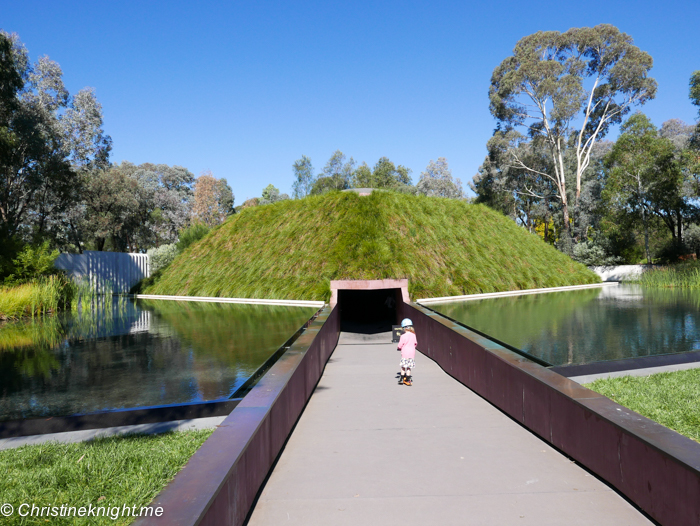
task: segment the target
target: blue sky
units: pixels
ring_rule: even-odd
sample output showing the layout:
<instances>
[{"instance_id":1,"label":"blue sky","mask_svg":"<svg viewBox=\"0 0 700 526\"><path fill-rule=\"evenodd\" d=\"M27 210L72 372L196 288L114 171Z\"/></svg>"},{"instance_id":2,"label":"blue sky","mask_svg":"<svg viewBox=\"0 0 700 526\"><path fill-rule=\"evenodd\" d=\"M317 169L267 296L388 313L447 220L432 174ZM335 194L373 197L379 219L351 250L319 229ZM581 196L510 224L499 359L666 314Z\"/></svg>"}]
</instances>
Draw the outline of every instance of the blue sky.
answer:
<instances>
[{"instance_id":1,"label":"blue sky","mask_svg":"<svg viewBox=\"0 0 700 526\"><path fill-rule=\"evenodd\" d=\"M44 53L61 64L66 85L72 94L86 86L94 87L105 113L105 131L114 138L112 161L150 162L183 165L198 175L206 169L230 182L238 205L271 183L284 192L291 192L293 162L303 154L309 156L318 172L336 149L372 166L383 155L412 169L414 184L430 160L446 157L455 176L469 182L485 156L485 144L496 125L488 110L487 93L491 72L512 50L519 38L540 30L561 30L610 22L633 37L637 46L651 54L655 62L651 75L660 83L657 98L642 108L657 125L674 116L693 123L698 111L687 98L690 74L700 68L698 38L699 0L551 2L354 1L292 2L152 2L4 1L0 11L0 29L18 33L34 61Z\"/></svg>"}]
</instances>

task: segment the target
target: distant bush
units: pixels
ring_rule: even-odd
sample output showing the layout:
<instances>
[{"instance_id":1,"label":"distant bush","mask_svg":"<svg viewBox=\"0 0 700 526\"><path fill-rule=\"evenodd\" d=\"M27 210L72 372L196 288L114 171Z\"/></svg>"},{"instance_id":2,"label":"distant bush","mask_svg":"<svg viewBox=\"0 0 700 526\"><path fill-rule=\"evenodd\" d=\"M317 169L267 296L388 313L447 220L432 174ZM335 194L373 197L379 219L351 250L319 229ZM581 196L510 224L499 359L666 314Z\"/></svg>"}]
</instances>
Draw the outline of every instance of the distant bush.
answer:
<instances>
[{"instance_id":1,"label":"distant bush","mask_svg":"<svg viewBox=\"0 0 700 526\"><path fill-rule=\"evenodd\" d=\"M173 243L161 246L153 249L149 249L147 252L150 262L151 273L155 273L159 270L164 268L171 263L179 252L177 245Z\"/></svg>"},{"instance_id":2,"label":"distant bush","mask_svg":"<svg viewBox=\"0 0 700 526\"><path fill-rule=\"evenodd\" d=\"M209 227L202 223L196 222L182 230L179 235L179 241L176 243L178 252L182 252L193 243L203 238L209 231Z\"/></svg>"},{"instance_id":3,"label":"distant bush","mask_svg":"<svg viewBox=\"0 0 700 526\"><path fill-rule=\"evenodd\" d=\"M622 258L608 254L605 247L593 240L586 240L573 246L572 253L572 259L587 266L603 266L620 264Z\"/></svg>"}]
</instances>

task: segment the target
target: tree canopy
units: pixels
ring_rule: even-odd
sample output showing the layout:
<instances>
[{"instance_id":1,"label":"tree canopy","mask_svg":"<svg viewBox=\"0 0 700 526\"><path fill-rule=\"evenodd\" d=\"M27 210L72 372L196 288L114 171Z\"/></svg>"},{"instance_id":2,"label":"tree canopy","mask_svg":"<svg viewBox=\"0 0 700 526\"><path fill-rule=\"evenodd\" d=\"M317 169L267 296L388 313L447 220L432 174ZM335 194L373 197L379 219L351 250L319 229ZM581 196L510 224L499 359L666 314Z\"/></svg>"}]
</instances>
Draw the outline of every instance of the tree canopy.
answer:
<instances>
[{"instance_id":1,"label":"tree canopy","mask_svg":"<svg viewBox=\"0 0 700 526\"><path fill-rule=\"evenodd\" d=\"M680 194L681 174L674 160L674 147L670 139L659 136L656 128L643 113L635 113L622 126L622 132L606 159L608 174L604 196L611 205L624 213L638 217L644 230L646 259L651 264L651 257L649 249L649 223L651 215L656 214L662 217L669 213L673 217L677 208L683 206ZM675 228L671 229L675 237Z\"/></svg>"},{"instance_id":2,"label":"tree canopy","mask_svg":"<svg viewBox=\"0 0 700 526\"><path fill-rule=\"evenodd\" d=\"M293 171L295 179L293 185L293 194L295 198L302 198L310 194L313 187L315 178L314 171L310 158L304 155L300 159L294 162L293 167Z\"/></svg>"},{"instance_id":3,"label":"tree canopy","mask_svg":"<svg viewBox=\"0 0 700 526\"><path fill-rule=\"evenodd\" d=\"M372 169L365 161L358 166L356 162L352 157L348 159L342 151L336 150L325 165L321 173L316 176L310 158L303 156L293 164L294 179L293 192L295 198L300 198L310 194L316 195L335 190L344 190L352 187L359 188L388 188L400 190L416 190L412 187L411 170L403 165L396 165L386 157L381 157Z\"/></svg>"},{"instance_id":4,"label":"tree canopy","mask_svg":"<svg viewBox=\"0 0 700 526\"><path fill-rule=\"evenodd\" d=\"M40 57L38 61L32 64L27 51L17 35L0 32L0 154L0 230L5 237L17 235L24 228L23 235L41 236L50 221L56 221L77 199L81 186L81 170L107 167L112 139L102 130L102 109L91 88L85 88L72 98L63 84L61 67L47 56Z\"/></svg>"},{"instance_id":5,"label":"tree canopy","mask_svg":"<svg viewBox=\"0 0 700 526\"><path fill-rule=\"evenodd\" d=\"M447 161L445 157L439 157L437 162L431 160L416 185L417 193L430 196L459 199L465 197L460 179L454 179Z\"/></svg>"},{"instance_id":6,"label":"tree canopy","mask_svg":"<svg viewBox=\"0 0 700 526\"><path fill-rule=\"evenodd\" d=\"M197 221L209 227L213 227L222 223L226 217L234 212L234 196L230 187L227 183L225 179L216 179L210 171L205 171L196 179L194 187L194 198L192 212L192 218Z\"/></svg>"},{"instance_id":7,"label":"tree canopy","mask_svg":"<svg viewBox=\"0 0 700 526\"><path fill-rule=\"evenodd\" d=\"M516 45L512 56L507 58L494 70L489 91L490 110L498 122L497 133L505 143L510 166L519 169L523 175L547 179L553 184L563 209L563 227L568 234L570 230L569 194L567 185L570 178L574 186L574 200L577 205L580 196L583 174L590 164L594 145L635 106L643 104L656 95L656 81L647 75L653 64L651 56L634 46L632 38L608 23L590 28L573 28L563 33L555 31L539 32L523 38ZM533 161L539 156L538 152L546 152L548 159L546 168ZM524 188L534 197L543 198L532 185ZM573 152L572 167L568 167L565 157L570 148ZM531 143L533 148L522 148Z\"/></svg>"}]
</instances>

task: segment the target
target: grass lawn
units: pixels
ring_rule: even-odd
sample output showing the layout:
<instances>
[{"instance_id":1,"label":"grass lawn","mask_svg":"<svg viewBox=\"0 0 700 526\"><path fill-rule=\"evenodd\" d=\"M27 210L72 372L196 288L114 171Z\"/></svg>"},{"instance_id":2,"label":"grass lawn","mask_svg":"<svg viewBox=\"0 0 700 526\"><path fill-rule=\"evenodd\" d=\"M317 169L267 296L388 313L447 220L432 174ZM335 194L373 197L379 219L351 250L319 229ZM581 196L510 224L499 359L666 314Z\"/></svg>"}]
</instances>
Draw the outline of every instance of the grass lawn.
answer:
<instances>
[{"instance_id":1,"label":"grass lawn","mask_svg":"<svg viewBox=\"0 0 700 526\"><path fill-rule=\"evenodd\" d=\"M644 416L695 440L700 442L700 368L683 371L660 373L644 377L634 377L630 376L597 380L585 386Z\"/></svg>"},{"instance_id":2,"label":"grass lawn","mask_svg":"<svg viewBox=\"0 0 700 526\"><path fill-rule=\"evenodd\" d=\"M21 503L34 504L39 507L58 506L62 505L79 507L88 506L111 508L135 505L137 511L148 504L175 475L210 435L213 430L203 430L152 435L135 435L97 439L93 441L73 444L50 443L0 451L0 505L7 503L14 507L14 514L8 518L2 517L2 525L75 524L99 524L122 525L131 523L133 518L121 516L116 520L109 516L77 518L71 517L19 517L18 512Z\"/></svg>"}]
</instances>

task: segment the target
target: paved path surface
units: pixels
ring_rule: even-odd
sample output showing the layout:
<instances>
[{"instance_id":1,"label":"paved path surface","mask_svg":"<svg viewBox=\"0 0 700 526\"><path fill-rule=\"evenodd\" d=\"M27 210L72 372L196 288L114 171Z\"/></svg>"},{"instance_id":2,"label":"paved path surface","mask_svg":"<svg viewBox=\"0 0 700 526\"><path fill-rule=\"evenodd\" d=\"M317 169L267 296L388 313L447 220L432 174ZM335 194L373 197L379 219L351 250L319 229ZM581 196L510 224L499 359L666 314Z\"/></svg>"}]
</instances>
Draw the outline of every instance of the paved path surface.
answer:
<instances>
[{"instance_id":1,"label":"paved path surface","mask_svg":"<svg viewBox=\"0 0 700 526\"><path fill-rule=\"evenodd\" d=\"M344 333L318 385L262 493L248 525L350 525L354 526L387 525L573 526L578 525L615 526L652 524L618 494L443 372L434 362L419 354L412 387L396 385L399 355L387 334L369 337Z\"/></svg>"}]
</instances>

